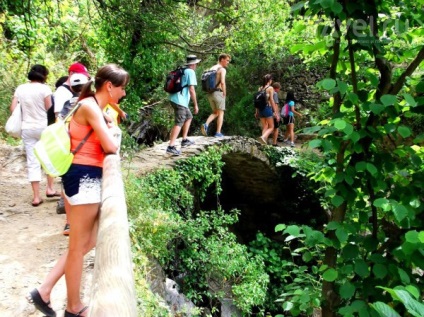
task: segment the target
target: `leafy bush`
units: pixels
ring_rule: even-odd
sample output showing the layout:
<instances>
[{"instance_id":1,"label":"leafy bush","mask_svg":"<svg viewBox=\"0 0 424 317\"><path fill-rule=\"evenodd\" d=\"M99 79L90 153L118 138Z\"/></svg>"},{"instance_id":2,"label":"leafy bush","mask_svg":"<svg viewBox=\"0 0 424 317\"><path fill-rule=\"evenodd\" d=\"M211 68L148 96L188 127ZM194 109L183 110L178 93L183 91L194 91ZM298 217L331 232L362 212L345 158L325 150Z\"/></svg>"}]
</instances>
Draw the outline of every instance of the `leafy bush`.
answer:
<instances>
[{"instance_id":1,"label":"leafy bush","mask_svg":"<svg viewBox=\"0 0 424 317\"><path fill-rule=\"evenodd\" d=\"M247 314L251 311L252 307L264 305L268 282L268 276L265 272L262 258L250 255L246 247L238 243L235 235L228 230L228 226L237 222L237 211L233 210L227 214L220 210L208 212L200 212L195 218L187 220L180 228L179 238L176 240L174 260L170 269L174 270L183 274L183 290L187 296L197 302L205 298L222 300L229 298L234 300L237 307Z\"/></svg>"},{"instance_id":2,"label":"leafy bush","mask_svg":"<svg viewBox=\"0 0 424 317\"><path fill-rule=\"evenodd\" d=\"M221 191L222 155L229 146L213 146L198 156L177 162L174 170L167 169L159 170L138 179L130 177L127 180L126 190L130 220L130 231L133 244L134 260L137 265L137 290L142 297L147 296L150 300L148 307L144 304L138 307L143 310L157 311L157 316L162 316L162 302L148 293L145 287L146 271L142 268L147 265L145 257L157 258L170 276L182 281L181 288L185 295L196 303L212 302L231 298L239 309L248 314L253 307L260 307L264 302L269 281L262 259L249 253L246 247L238 243L236 237L228 228L238 220L238 211L225 212L220 209L208 212L198 211L194 202L198 199L202 200L212 187L218 195Z\"/></svg>"}]
</instances>

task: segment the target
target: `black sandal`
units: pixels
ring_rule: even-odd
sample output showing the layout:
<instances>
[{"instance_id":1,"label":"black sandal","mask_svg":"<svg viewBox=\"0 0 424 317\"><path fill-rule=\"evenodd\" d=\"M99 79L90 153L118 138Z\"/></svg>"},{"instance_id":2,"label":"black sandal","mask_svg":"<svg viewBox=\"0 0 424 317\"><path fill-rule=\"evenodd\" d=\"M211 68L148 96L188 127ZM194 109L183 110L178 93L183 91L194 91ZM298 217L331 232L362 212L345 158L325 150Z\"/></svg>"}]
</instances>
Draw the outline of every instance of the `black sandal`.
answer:
<instances>
[{"instance_id":1,"label":"black sandal","mask_svg":"<svg viewBox=\"0 0 424 317\"><path fill-rule=\"evenodd\" d=\"M41 312L46 316L51 317L56 317L56 312L48 305L50 305L50 301L46 302L44 302L39 293L37 289L35 289L31 291L27 297L28 302L32 304Z\"/></svg>"},{"instance_id":2,"label":"black sandal","mask_svg":"<svg viewBox=\"0 0 424 317\"><path fill-rule=\"evenodd\" d=\"M85 306L84 308L77 313L76 314L72 313L69 312L65 310L65 312L64 317L79 317L82 313L88 309L88 306Z\"/></svg>"}]
</instances>

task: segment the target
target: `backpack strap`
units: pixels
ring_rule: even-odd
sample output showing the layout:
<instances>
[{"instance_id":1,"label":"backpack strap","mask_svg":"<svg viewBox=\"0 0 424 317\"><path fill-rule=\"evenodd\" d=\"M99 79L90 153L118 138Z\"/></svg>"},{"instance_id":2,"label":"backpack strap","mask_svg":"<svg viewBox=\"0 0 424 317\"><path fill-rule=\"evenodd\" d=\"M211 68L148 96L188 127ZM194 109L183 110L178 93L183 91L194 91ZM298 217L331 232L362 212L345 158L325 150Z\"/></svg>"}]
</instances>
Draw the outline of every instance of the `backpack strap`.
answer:
<instances>
[{"instance_id":1,"label":"backpack strap","mask_svg":"<svg viewBox=\"0 0 424 317\"><path fill-rule=\"evenodd\" d=\"M72 154L76 154L82 147L86 142L90 136L94 131L92 128L87 134L81 141L76 148L72 151L71 150Z\"/></svg>"},{"instance_id":2,"label":"backpack strap","mask_svg":"<svg viewBox=\"0 0 424 317\"><path fill-rule=\"evenodd\" d=\"M224 67L220 66L216 69L216 72L218 75L218 71L222 68ZM220 80L219 82L217 82L214 88L216 89L221 82ZM210 70L212 70L213 66L212 66Z\"/></svg>"},{"instance_id":3,"label":"backpack strap","mask_svg":"<svg viewBox=\"0 0 424 317\"><path fill-rule=\"evenodd\" d=\"M181 79L182 81L182 77L185 76L185 70L188 68L186 67L181 67L182 71ZM182 88L180 92L182 94L183 89L189 86L187 85L189 84L182 86Z\"/></svg>"},{"instance_id":4,"label":"backpack strap","mask_svg":"<svg viewBox=\"0 0 424 317\"><path fill-rule=\"evenodd\" d=\"M65 84L62 85L62 86L69 90L72 94L74 98L75 97L79 95L78 94L72 91L70 87L71 86L69 86Z\"/></svg>"}]
</instances>

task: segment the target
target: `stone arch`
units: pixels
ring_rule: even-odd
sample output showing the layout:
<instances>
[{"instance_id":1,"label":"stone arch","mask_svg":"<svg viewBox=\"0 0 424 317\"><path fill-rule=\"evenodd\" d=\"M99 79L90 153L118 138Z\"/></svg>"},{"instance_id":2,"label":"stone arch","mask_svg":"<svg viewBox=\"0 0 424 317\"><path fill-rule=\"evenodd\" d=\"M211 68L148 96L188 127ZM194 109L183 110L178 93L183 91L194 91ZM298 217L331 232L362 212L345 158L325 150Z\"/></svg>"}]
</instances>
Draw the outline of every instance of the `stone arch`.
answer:
<instances>
[{"instance_id":1,"label":"stone arch","mask_svg":"<svg viewBox=\"0 0 424 317\"><path fill-rule=\"evenodd\" d=\"M289 166L284 166L278 169L273 166L263 151L264 147L252 138L234 136L221 138L203 137L190 137L196 144L182 150L182 155L178 157L169 157L165 155L167 143L163 143L144 150L135 156L131 164L137 174L145 174L159 168L172 168L176 161L197 155L211 146L219 144L230 144L230 150L224 153L222 158L225 164L223 168L222 185L223 191L217 201L216 195L210 193L199 207L204 210L215 210L219 203L225 211L235 208L241 210L238 224L233 228L242 242L248 242L255 238L257 231L262 231L271 237L278 238L281 234L275 234L274 229L278 223L298 223L311 224L323 222L323 213L315 193L305 187L304 180L300 176L293 179L292 175L295 171Z\"/></svg>"}]
</instances>

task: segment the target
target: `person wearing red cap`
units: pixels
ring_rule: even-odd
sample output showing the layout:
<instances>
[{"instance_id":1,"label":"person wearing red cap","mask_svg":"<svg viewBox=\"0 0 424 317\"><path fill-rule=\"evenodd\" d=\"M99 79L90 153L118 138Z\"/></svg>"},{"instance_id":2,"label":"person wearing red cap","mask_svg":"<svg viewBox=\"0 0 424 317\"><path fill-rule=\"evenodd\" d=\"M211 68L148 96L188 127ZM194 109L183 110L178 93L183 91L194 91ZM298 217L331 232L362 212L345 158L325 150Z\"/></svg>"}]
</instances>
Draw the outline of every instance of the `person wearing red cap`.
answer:
<instances>
[{"instance_id":1,"label":"person wearing red cap","mask_svg":"<svg viewBox=\"0 0 424 317\"><path fill-rule=\"evenodd\" d=\"M76 62L71 65L68 70L69 76L67 81L63 85L56 89L54 96L54 111L57 118L61 111L66 101L70 100L74 96L70 88L70 81L71 75L76 73L85 75L89 80L90 76L86 67L82 63Z\"/></svg>"},{"instance_id":2,"label":"person wearing red cap","mask_svg":"<svg viewBox=\"0 0 424 317\"><path fill-rule=\"evenodd\" d=\"M87 82L90 77L86 67L82 63L76 62L71 65L68 70L69 75L67 81L56 89L53 96L54 100L54 107L55 117L58 118L60 114L63 109L65 103L69 101L76 95L71 88L71 79L73 74L80 74L88 78L83 82ZM69 235L70 227L68 220L68 217L66 217L65 225L63 231L63 235ZM58 203L57 210L60 209L60 206L64 206L64 200L63 195ZM66 207L65 212L66 214Z\"/></svg>"},{"instance_id":3,"label":"person wearing red cap","mask_svg":"<svg viewBox=\"0 0 424 317\"><path fill-rule=\"evenodd\" d=\"M69 67L69 75L74 74L72 73L77 73L82 74L88 77L89 78L90 76L86 67L82 64L78 62L77 62L73 64Z\"/></svg>"}]
</instances>

